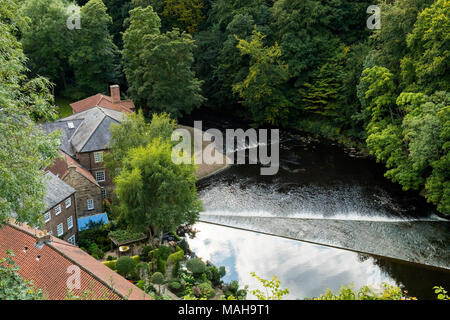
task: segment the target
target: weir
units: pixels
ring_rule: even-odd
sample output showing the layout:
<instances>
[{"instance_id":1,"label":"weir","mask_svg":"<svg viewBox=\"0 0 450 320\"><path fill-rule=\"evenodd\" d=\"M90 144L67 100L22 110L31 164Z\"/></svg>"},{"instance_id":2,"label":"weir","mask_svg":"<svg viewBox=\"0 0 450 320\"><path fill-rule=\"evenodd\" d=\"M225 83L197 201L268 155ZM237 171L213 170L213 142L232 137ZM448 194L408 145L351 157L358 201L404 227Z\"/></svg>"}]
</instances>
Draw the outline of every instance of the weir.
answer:
<instances>
[{"instance_id":1,"label":"weir","mask_svg":"<svg viewBox=\"0 0 450 320\"><path fill-rule=\"evenodd\" d=\"M450 222L428 220L394 221L367 221L311 218L291 218L224 215L216 215L212 213L202 213L199 221L213 224L286 238L320 245L388 258L443 269L450 270L450 252L447 246L450 241Z\"/></svg>"}]
</instances>

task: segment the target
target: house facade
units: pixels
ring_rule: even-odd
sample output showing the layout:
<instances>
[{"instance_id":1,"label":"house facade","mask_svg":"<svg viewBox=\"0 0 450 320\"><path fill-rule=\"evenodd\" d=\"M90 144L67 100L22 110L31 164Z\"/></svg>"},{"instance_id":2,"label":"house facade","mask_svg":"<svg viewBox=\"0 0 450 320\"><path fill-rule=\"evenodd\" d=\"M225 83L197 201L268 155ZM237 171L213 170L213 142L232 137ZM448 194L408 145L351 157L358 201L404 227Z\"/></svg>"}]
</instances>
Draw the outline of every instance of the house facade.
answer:
<instances>
[{"instance_id":1,"label":"house facade","mask_svg":"<svg viewBox=\"0 0 450 320\"><path fill-rule=\"evenodd\" d=\"M112 125L119 125L125 116L124 112L96 106L68 117L64 118L52 123L45 123L42 128L48 132L61 131L62 133L60 149L61 153L61 159L58 159L49 170L75 189L77 192L77 200L76 200L78 215L81 216L95 214L103 212L103 200L111 195L114 189L114 184L104 165L104 156L108 151L111 140L111 136L110 129Z\"/></svg>"},{"instance_id":2,"label":"house facade","mask_svg":"<svg viewBox=\"0 0 450 320\"><path fill-rule=\"evenodd\" d=\"M104 195L102 191L102 188L91 173L74 159L68 155L61 151L60 153L61 157L56 160L54 164L49 170L54 174L61 178L64 182L73 187L76 191L76 200L75 200L77 215L79 217L101 213L103 212L103 203Z\"/></svg>"},{"instance_id":3,"label":"house facade","mask_svg":"<svg viewBox=\"0 0 450 320\"><path fill-rule=\"evenodd\" d=\"M48 233L75 245L76 243L76 236L78 232L77 214L76 207L76 190L50 172L45 173L46 191L45 201L46 205L46 209L43 216L45 224L44 228Z\"/></svg>"}]
</instances>

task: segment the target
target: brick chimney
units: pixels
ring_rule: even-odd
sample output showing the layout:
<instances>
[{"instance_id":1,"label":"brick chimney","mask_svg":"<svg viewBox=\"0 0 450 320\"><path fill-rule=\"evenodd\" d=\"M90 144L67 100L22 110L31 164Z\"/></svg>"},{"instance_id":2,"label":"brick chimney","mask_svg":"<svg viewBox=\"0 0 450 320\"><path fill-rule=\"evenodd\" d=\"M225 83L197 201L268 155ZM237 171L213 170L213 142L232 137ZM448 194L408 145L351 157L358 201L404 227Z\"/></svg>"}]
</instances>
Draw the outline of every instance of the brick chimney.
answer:
<instances>
[{"instance_id":1,"label":"brick chimney","mask_svg":"<svg viewBox=\"0 0 450 320\"><path fill-rule=\"evenodd\" d=\"M119 85L112 85L111 84L110 89L112 100L113 103L117 103L121 101L120 93L120 89Z\"/></svg>"}]
</instances>

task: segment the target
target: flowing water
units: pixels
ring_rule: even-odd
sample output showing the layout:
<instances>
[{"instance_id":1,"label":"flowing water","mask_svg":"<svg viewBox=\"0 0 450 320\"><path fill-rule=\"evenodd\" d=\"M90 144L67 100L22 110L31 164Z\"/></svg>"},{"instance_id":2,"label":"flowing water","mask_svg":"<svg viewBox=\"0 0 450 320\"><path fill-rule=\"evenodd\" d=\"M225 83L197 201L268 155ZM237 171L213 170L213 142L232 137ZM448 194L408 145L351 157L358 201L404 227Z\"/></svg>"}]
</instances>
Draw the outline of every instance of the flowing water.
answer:
<instances>
[{"instance_id":1,"label":"flowing water","mask_svg":"<svg viewBox=\"0 0 450 320\"><path fill-rule=\"evenodd\" d=\"M432 286L443 285L450 289L450 273L443 269L450 269L449 239L450 223L439 217L431 206L414 192L406 192L383 177L384 168L370 159L352 156L342 148L327 140L320 140L304 135L282 133L280 141L280 170L276 176L260 176L260 165L236 165L221 173L199 182L199 193L204 205L201 221L219 224L200 223L195 227L200 231L195 238L190 240L191 247L198 255L218 265L225 265L229 272L225 280L239 280L242 284L256 285L249 273L253 271L266 278L276 275L280 278L282 285L291 291L289 298L296 299L320 294L327 288L336 290L343 284L354 284L356 288L366 284L378 284L386 282L402 286L412 295L421 298L433 298ZM204 128L236 128L242 125L213 118L203 122ZM234 150L245 147L245 142L238 142ZM185 119L184 125L192 125L191 119ZM442 269L432 269L427 266L436 266ZM232 155L233 147L227 153Z\"/></svg>"}]
</instances>

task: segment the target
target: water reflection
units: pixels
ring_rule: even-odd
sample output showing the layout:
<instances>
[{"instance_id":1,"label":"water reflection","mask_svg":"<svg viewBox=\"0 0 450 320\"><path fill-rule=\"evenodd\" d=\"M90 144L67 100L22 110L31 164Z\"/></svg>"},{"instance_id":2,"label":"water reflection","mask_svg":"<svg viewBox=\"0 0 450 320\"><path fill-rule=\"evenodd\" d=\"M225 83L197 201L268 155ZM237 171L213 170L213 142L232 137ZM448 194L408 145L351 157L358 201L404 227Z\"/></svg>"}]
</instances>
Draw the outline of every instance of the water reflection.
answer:
<instances>
[{"instance_id":1,"label":"water reflection","mask_svg":"<svg viewBox=\"0 0 450 320\"><path fill-rule=\"evenodd\" d=\"M268 280L274 275L278 276L283 288L287 287L291 290L288 299L300 299L319 295L329 288L333 290L339 289L342 284L353 284L357 288L369 284L379 284L383 282L400 285L382 268L376 264L374 258L366 256L362 256L352 252L324 247L260 234L202 223L198 223L195 228L199 230L195 239L189 239L189 244L194 252L205 260L209 260L218 266L224 265L228 271L224 281L238 280L242 284L247 284L252 288L259 287L257 282L250 275L251 271Z\"/></svg>"}]
</instances>

